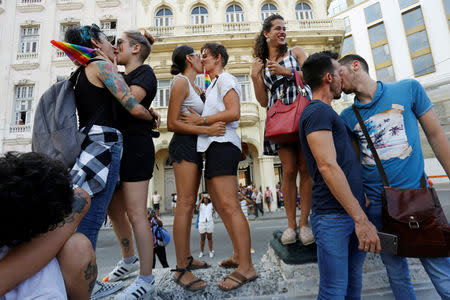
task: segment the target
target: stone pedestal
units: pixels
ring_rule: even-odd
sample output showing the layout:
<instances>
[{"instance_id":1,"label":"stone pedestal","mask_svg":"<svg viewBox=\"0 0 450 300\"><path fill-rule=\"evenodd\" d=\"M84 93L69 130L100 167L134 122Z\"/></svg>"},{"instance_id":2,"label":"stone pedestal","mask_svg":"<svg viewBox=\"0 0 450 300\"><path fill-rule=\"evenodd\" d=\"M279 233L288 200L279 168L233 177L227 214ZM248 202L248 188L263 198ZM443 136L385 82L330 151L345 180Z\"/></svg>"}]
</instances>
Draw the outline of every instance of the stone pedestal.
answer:
<instances>
[{"instance_id":1,"label":"stone pedestal","mask_svg":"<svg viewBox=\"0 0 450 300\"><path fill-rule=\"evenodd\" d=\"M281 242L282 231L276 229L273 233L274 238L270 241L270 245L278 257L286 264L299 265L307 263L317 262L317 248L315 243L306 246L301 243L301 241L297 241L296 243L288 245L283 245Z\"/></svg>"}]
</instances>

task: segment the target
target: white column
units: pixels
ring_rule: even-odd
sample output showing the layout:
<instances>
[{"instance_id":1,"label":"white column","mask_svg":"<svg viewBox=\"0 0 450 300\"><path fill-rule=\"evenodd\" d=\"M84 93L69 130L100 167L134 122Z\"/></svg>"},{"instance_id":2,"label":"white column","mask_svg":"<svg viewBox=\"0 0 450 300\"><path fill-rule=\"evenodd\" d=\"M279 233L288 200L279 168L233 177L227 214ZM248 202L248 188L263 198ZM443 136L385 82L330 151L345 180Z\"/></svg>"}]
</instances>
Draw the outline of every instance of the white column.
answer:
<instances>
[{"instance_id":1,"label":"white column","mask_svg":"<svg viewBox=\"0 0 450 300\"><path fill-rule=\"evenodd\" d=\"M261 177L261 183L263 192L263 194L266 189L267 185L272 192L273 196L273 200L271 203L271 210L273 210L277 209L276 193L275 185L276 185L275 179L274 166L273 161L274 161L272 156L263 156L259 157Z\"/></svg>"}]
</instances>

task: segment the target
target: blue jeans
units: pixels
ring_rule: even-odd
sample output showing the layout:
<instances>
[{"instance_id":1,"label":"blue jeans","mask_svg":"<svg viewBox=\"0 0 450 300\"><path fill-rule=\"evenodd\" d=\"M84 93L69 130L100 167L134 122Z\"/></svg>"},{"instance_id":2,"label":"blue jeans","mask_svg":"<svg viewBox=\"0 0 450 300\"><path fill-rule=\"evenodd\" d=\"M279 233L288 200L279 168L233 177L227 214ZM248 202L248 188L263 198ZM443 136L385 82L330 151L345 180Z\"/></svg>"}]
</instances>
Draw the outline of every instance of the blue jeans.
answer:
<instances>
[{"instance_id":1,"label":"blue jeans","mask_svg":"<svg viewBox=\"0 0 450 300\"><path fill-rule=\"evenodd\" d=\"M98 233L105 219L106 213L108 207L116 187L119 177L120 164L123 142L116 142L111 148L111 163L110 163L108 175L105 187L102 191L94 195L91 200L91 205L87 213L78 225L77 232L82 233L91 241L94 251L96 248L96 244L98 236Z\"/></svg>"},{"instance_id":2,"label":"blue jeans","mask_svg":"<svg viewBox=\"0 0 450 300\"><path fill-rule=\"evenodd\" d=\"M412 284L409 273L408 263L406 258L392 255L392 254L381 253L380 256L386 268L391 288L396 299L397 300L409 300L416 299L416 297ZM444 299L450 299L450 257L443 257L441 258L421 258L420 260L423 266L439 295ZM371 200L371 204L368 208L368 218L377 228L380 231L382 227L382 207L381 200L377 201Z\"/></svg>"},{"instance_id":3,"label":"blue jeans","mask_svg":"<svg viewBox=\"0 0 450 300\"><path fill-rule=\"evenodd\" d=\"M340 299L360 299L362 286L362 268L366 253L362 251L358 250L358 240L354 231L355 227L354 222L348 214L344 213L338 213L319 215L313 213L311 216L311 225L317 245L317 251L320 280L318 299L325 299L329 300Z\"/></svg>"}]
</instances>

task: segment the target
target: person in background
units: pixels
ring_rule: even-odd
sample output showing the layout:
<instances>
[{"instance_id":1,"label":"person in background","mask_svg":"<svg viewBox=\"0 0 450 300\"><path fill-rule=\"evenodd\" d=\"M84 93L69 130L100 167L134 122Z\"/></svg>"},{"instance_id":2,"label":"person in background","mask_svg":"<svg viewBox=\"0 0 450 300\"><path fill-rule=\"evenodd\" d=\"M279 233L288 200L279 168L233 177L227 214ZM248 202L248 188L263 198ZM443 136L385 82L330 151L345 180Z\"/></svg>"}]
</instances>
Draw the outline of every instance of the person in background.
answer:
<instances>
[{"instance_id":1,"label":"person in background","mask_svg":"<svg viewBox=\"0 0 450 300\"><path fill-rule=\"evenodd\" d=\"M172 198L172 215L175 216L176 209L177 205L177 193L175 192L171 194Z\"/></svg>"},{"instance_id":2,"label":"person in background","mask_svg":"<svg viewBox=\"0 0 450 300\"><path fill-rule=\"evenodd\" d=\"M393 83L386 83L370 78L367 61L359 55L347 55L339 60L340 66L340 75L342 79L342 89L346 94L355 93L354 103L367 127L379 156L389 182L393 188L415 189L420 187L422 175L426 177L418 125L419 122L434 153L448 176L450 176L450 144L446 135L440 124L432 103L420 83L412 78ZM341 116L347 127L353 134L356 141L362 172L362 178L365 191L370 202L368 209L368 217L380 231L382 227L382 211L381 194L383 190L383 184L369 147L356 118L354 111L350 107L342 111ZM407 258L381 252L380 256L386 268L393 293L397 299L417 299L410 279ZM423 266L439 295L444 299L450 299L450 257L429 257L420 259Z\"/></svg>"},{"instance_id":3,"label":"person in background","mask_svg":"<svg viewBox=\"0 0 450 300\"><path fill-rule=\"evenodd\" d=\"M154 195L152 197L152 206L158 216L160 216L160 203L161 197L155 189Z\"/></svg>"},{"instance_id":4,"label":"person in background","mask_svg":"<svg viewBox=\"0 0 450 300\"><path fill-rule=\"evenodd\" d=\"M266 190L264 196L264 200L267 206L269 213L271 213L271 207L272 197L272 193L267 185Z\"/></svg>"},{"instance_id":5,"label":"person in background","mask_svg":"<svg viewBox=\"0 0 450 300\"><path fill-rule=\"evenodd\" d=\"M159 244L156 238L154 229L156 226L163 227L163 223L159 217L156 213L155 210L151 209L153 210L148 210L148 219L152 233L153 239L153 262L152 269L154 269L156 264L155 256L156 254L163 268L168 268L169 266L167 259L165 247Z\"/></svg>"},{"instance_id":6,"label":"person in background","mask_svg":"<svg viewBox=\"0 0 450 300\"><path fill-rule=\"evenodd\" d=\"M201 200L197 205L197 209L199 212L199 218L198 229L201 237L200 244L200 251L199 258L203 257L205 243L206 237L208 240L209 254L210 258L214 258L213 241L212 236L214 229L214 224L213 215L214 209L211 201L208 194L204 193L203 192Z\"/></svg>"},{"instance_id":7,"label":"person in background","mask_svg":"<svg viewBox=\"0 0 450 300\"><path fill-rule=\"evenodd\" d=\"M298 88L294 77L294 70L301 72L301 67L307 56L304 50L298 46L288 50L286 39L286 29L283 17L277 14L265 18L262 29L256 40L254 48L254 61L252 67L251 76L256 97L261 106L270 108L282 94L286 96L279 100L284 104L288 105L293 103L297 95ZM264 155L278 155L281 161L283 183L281 188L285 197L284 201L288 223L288 227L283 233L281 240L284 245L295 243L297 239L296 208L296 179L299 172L300 176L300 189L302 193L302 206L299 223L299 236L303 244L307 245L313 243L314 239L311 229L308 225L308 219L311 207L311 197L312 181L308 173L305 160L299 142L286 144L275 144L269 141L264 141ZM282 92L286 86L286 93Z\"/></svg>"},{"instance_id":8,"label":"person in background","mask_svg":"<svg viewBox=\"0 0 450 300\"><path fill-rule=\"evenodd\" d=\"M139 275L132 284L116 296L116 299L126 299L138 291L146 295L152 294L154 279L152 272L152 257L151 234L147 219L146 209L149 181L152 177L155 158L155 152L151 132L152 127L140 120L133 117L122 107L117 107L118 127L122 133L124 144L120 170L120 185L116 190L108 208L108 213L122 252L122 258L115 267L102 281L107 282L115 282L123 279L136 270L140 270ZM116 54L118 64L125 66L124 78L132 93L141 105L150 110L155 119L154 129L158 127L160 118L150 107L157 91L157 81L152 68L144 63L151 52L154 39L149 33L142 34L134 29L121 34L117 41ZM134 253L134 248L132 236L132 232L134 233L139 259Z\"/></svg>"},{"instance_id":9,"label":"person in background","mask_svg":"<svg viewBox=\"0 0 450 300\"><path fill-rule=\"evenodd\" d=\"M258 211L260 211L262 216L264 216L264 212L262 200L263 200L262 187L260 186L256 196L255 199L255 213L256 219L258 216Z\"/></svg>"}]
</instances>

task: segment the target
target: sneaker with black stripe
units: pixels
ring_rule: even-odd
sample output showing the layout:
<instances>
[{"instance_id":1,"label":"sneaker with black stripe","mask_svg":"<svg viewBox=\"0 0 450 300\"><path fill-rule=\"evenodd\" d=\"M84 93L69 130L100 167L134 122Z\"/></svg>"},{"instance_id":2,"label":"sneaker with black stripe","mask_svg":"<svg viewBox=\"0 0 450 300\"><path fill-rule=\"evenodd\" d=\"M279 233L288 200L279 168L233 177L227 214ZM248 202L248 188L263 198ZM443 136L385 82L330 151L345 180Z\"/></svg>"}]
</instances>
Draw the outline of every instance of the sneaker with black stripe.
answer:
<instances>
[{"instance_id":1,"label":"sneaker with black stripe","mask_svg":"<svg viewBox=\"0 0 450 300\"><path fill-rule=\"evenodd\" d=\"M109 283L101 282L97 280L90 298L91 300L98 299L111 295L115 293L120 290L123 286L123 282L117 282Z\"/></svg>"},{"instance_id":2,"label":"sneaker with black stripe","mask_svg":"<svg viewBox=\"0 0 450 300\"><path fill-rule=\"evenodd\" d=\"M136 280L129 286L124 290L119 293L114 299L117 300L148 300L153 299L154 285L154 280L150 283L148 283L141 279L137 278L136 279Z\"/></svg>"},{"instance_id":3,"label":"sneaker with black stripe","mask_svg":"<svg viewBox=\"0 0 450 300\"><path fill-rule=\"evenodd\" d=\"M138 270L139 270L140 266L139 260L137 257L133 263L127 264L123 261L123 259L119 261L115 268L101 281L105 282L112 282L125 279L129 274Z\"/></svg>"}]
</instances>

